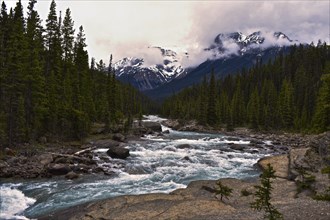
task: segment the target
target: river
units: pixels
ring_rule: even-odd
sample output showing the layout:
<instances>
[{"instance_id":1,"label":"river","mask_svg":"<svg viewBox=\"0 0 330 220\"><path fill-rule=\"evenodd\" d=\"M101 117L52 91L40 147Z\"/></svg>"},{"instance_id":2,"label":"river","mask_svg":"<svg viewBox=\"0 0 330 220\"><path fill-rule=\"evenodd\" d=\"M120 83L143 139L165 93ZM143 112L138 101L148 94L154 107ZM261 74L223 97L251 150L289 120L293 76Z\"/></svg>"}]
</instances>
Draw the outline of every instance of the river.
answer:
<instances>
[{"instance_id":1,"label":"river","mask_svg":"<svg viewBox=\"0 0 330 220\"><path fill-rule=\"evenodd\" d=\"M94 151L94 160L98 161L98 165L111 171L115 175L109 176L97 174L86 175L76 180L68 180L62 177L15 182L4 180L0 183L0 219L26 219L33 218L58 210L84 203L108 198L121 195L153 193L161 192L167 193L179 188L184 188L193 180L211 180L228 177L244 179L259 176L259 171L253 166L260 158L273 153L264 148L254 148L249 145L251 141L218 134L176 131L162 125L163 132L169 129L169 133L162 136L148 135L143 140L128 143L127 147L130 151L130 156L126 160L112 159L106 155L107 149L98 149ZM244 146L249 150L243 151L231 149L232 144ZM154 116L147 116L146 120L158 122L165 119ZM103 162L105 157L110 162ZM265 140L264 145L271 143Z\"/></svg>"}]
</instances>

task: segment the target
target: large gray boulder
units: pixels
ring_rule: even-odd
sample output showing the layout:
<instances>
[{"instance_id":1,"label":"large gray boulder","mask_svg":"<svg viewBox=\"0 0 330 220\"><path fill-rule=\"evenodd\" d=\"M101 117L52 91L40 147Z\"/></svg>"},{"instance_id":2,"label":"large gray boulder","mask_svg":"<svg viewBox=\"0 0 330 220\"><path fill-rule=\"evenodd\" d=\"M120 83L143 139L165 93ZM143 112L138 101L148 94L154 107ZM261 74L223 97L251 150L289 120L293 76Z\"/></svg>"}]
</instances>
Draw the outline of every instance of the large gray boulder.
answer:
<instances>
[{"instance_id":1,"label":"large gray boulder","mask_svg":"<svg viewBox=\"0 0 330 220\"><path fill-rule=\"evenodd\" d=\"M288 155L275 155L277 156L272 156L263 158L258 161L258 165L264 170L265 169L267 169L267 165L270 164L273 168L275 171L275 176L278 177L287 179L289 176L289 160Z\"/></svg>"},{"instance_id":2,"label":"large gray boulder","mask_svg":"<svg viewBox=\"0 0 330 220\"><path fill-rule=\"evenodd\" d=\"M53 175L64 175L68 174L71 170L66 164L50 164L48 168L48 172Z\"/></svg>"},{"instance_id":3,"label":"large gray boulder","mask_svg":"<svg viewBox=\"0 0 330 220\"><path fill-rule=\"evenodd\" d=\"M65 179L66 178L71 180L79 178L79 174L76 173L72 171L68 173L65 175Z\"/></svg>"},{"instance_id":4,"label":"large gray boulder","mask_svg":"<svg viewBox=\"0 0 330 220\"><path fill-rule=\"evenodd\" d=\"M290 178L293 179L300 175L299 172L300 169L309 170L311 169L310 162L309 160L312 160L312 158L308 158L307 156L308 154L311 150L311 148L298 148L296 149L291 149L289 153L289 157L290 165L289 163L290 174Z\"/></svg>"},{"instance_id":5,"label":"large gray boulder","mask_svg":"<svg viewBox=\"0 0 330 220\"><path fill-rule=\"evenodd\" d=\"M179 144L181 145L177 145L176 148L181 149L187 149L194 148L189 144Z\"/></svg>"},{"instance_id":6,"label":"large gray boulder","mask_svg":"<svg viewBox=\"0 0 330 220\"><path fill-rule=\"evenodd\" d=\"M157 122L143 121L145 122L142 122L143 127L144 127L153 131L154 132L162 132L161 124Z\"/></svg>"},{"instance_id":7,"label":"large gray boulder","mask_svg":"<svg viewBox=\"0 0 330 220\"><path fill-rule=\"evenodd\" d=\"M129 150L123 147L119 146L118 147L114 147L109 149L107 152L107 153L111 158L126 159L129 155L130 157Z\"/></svg>"},{"instance_id":8,"label":"large gray boulder","mask_svg":"<svg viewBox=\"0 0 330 220\"><path fill-rule=\"evenodd\" d=\"M230 146L231 149L239 151L242 151L246 148L243 146L238 144L234 144Z\"/></svg>"}]
</instances>

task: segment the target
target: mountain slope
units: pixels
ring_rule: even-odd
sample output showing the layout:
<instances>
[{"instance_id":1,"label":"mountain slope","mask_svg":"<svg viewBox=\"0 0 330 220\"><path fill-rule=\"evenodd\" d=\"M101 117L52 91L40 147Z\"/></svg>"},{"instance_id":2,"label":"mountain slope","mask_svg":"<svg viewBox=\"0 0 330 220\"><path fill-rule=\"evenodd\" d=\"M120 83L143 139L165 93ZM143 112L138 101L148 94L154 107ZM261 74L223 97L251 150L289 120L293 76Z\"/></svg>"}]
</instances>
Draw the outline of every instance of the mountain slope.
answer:
<instances>
[{"instance_id":1,"label":"mountain slope","mask_svg":"<svg viewBox=\"0 0 330 220\"><path fill-rule=\"evenodd\" d=\"M128 57L123 59L115 63L114 67L117 79L125 83L129 83L135 87L142 91L148 90L156 88L177 78L183 77L187 72L181 65L178 61L177 53L171 50L158 47L152 47L151 49L157 49L159 54L162 59L159 64L147 65L146 66L144 58Z\"/></svg>"},{"instance_id":2,"label":"mountain slope","mask_svg":"<svg viewBox=\"0 0 330 220\"><path fill-rule=\"evenodd\" d=\"M268 33L264 34L261 32L256 32L250 35L246 36L239 32L224 34L219 34L214 40L210 47L205 49L205 51L211 54L210 58L188 72L186 76L179 79L176 79L153 90L144 93L156 100L160 100L177 92L188 86L200 83L205 76L209 76L213 67L217 78L223 77L229 74L234 74L243 68L249 68L256 64L257 61L264 63L271 59L273 59L280 53L286 53L288 50L288 46L292 45L293 41L284 34L280 32Z\"/></svg>"}]
</instances>

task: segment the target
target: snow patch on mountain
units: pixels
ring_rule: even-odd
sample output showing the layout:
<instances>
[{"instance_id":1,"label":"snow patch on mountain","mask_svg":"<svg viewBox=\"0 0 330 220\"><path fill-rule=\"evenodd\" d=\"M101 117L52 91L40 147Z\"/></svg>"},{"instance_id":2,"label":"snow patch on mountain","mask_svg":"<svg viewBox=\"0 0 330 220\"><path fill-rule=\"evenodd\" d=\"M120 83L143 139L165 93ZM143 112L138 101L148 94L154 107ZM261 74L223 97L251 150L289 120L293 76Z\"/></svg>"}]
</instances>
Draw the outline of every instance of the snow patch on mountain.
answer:
<instances>
[{"instance_id":1,"label":"snow patch on mountain","mask_svg":"<svg viewBox=\"0 0 330 220\"><path fill-rule=\"evenodd\" d=\"M217 35L210 47L207 48L203 51L210 53L211 55L208 59L217 59L229 57L235 55L243 55L246 53L255 53L258 49L261 53L265 49L272 47L279 47L288 46L294 44L295 42L291 40L288 36L281 32L264 32L258 31L248 35L246 35L240 32L226 33L222 33Z\"/></svg>"},{"instance_id":2,"label":"snow patch on mountain","mask_svg":"<svg viewBox=\"0 0 330 220\"><path fill-rule=\"evenodd\" d=\"M156 49L161 56L161 60L158 59L152 63L147 55L147 58L127 57L122 59L115 63L114 66L117 76L119 77L124 73L129 75L131 74L135 74L140 71L151 71L156 72L163 76L166 82L170 81L175 78L179 77L186 73L185 69L182 66L179 61L181 59L175 51L169 49L165 49L160 47L148 47L151 51Z\"/></svg>"},{"instance_id":3,"label":"snow patch on mountain","mask_svg":"<svg viewBox=\"0 0 330 220\"><path fill-rule=\"evenodd\" d=\"M184 51L182 56L176 52L170 49L159 47L148 47L148 50L141 54L141 58L135 57L127 57L120 60L114 64L115 73L117 78L130 83L142 91L152 89L161 85L169 82L174 79L179 78L185 76L187 72L185 68L181 64L181 58L189 55ZM155 56L149 56L153 54Z\"/></svg>"},{"instance_id":4,"label":"snow patch on mountain","mask_svg":"<svg viewBox=\"0 0 330 220\"><path fill-rule=\"evenodd\" d=\"M175 79L181 78L187 75L187 69L191 69L208 60L227 59L234 56L241 56L248 54L262 55L265 50L271 47L279 48L297 43L281 32L256 31L251 34L244 34L240 32L226 33L218 34L213 41L207 48L197 43L193 45L189 45L165 47L154 46L150 47L146 47L137 55L127 57L120 60L114 64L115 73L118 79L131 84L140 90L148 90L156 88Z\"/></svg>"}]
</instances>

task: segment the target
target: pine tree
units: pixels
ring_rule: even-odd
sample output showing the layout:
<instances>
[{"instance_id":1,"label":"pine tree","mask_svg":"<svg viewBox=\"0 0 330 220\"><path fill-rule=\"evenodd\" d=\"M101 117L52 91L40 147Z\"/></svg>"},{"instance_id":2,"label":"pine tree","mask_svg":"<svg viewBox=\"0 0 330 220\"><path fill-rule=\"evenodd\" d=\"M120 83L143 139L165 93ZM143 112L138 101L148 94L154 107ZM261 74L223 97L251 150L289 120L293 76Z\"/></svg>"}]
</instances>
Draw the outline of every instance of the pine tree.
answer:
<instances>
[{"instance_id":1,"label":"pine tree","mask_svg":"<svg viewBox=\"0 0 330 220\"><path fill-rule=\"evenodd\" d=\"M5 88L4 83L6 72L6 67L7 47L6 47L8 39L8 30L7 32L8 24L8 17L6 5L4 1L3 1L1 5L0 20L0 143L5 143L6 141L6 122L5 99L4 92L5 94L4 86Z\"/></svg>"},{"instance_id":2,"label":"pine tree","mask_svg":"<svg viewBox=\"0 0 330 220\"><path fill-rule=\"evenodd\" d=\"M18 1L14 10L14 11L11 10L8 20L8 34L7 51L6 66L3 77L4 81L3 87L6 99L3 103L6 105L7 119L7 127L6 125L7 132L8 144L10 145L20 140L22 141L25 138L19 137L20 133L19 130L26 130L26 124L20 123L21 113L20 109L24 103L20 99L25 90L24 83L26 79L24 74L26 67L26 58L27 44L25 36L25 21L23 15L23 8L21 2L22 1Z\"/></svg>"},{"instance_id":3,"label":"pine tree","mask_svg":"<svg viewBox=\"0 0 330 220\"><path fill-rule=\"evenodd\" d=\"M204 125L206 124L207 120L207 81L205 76L204 78L200 88L199 101L199 113L198 118L199 124Z\"/></svg>"},{"instance_id":4,"label":"pine tree","mask_svg":"<svg viewBox=\"0 0 330 220\"><path fill-rule=\"evenodd\" d=\"M249 122L252 129L258 129L259 127L259 121L260 105L259 96L257 88L256 87L250 97L249 103L248 104L248 108Z\"/></svg>"},{"instance_id":5,"label":"pine tree","mask_svg":"<svg viewBox=\"0 0 330 220\"><path fill-rule=\"evenodd\" d=\"M88 55L87 51L85 50L86 44L86 40L83 27L79 26L79 31L76 38L74 49L74 61L76 73L75 74L75 82L78 84L74 93L76 97L77 103L74 107L73 114L73 118L76 119L72 121L75 132L78 138L80 139L87 135L90 125L90 121L91 123L90 117L95 113L94 108L94 104L92 98L91 86L89 82L91 81L89 72Z\"/></svg>"},{"instance_id":6,"label":"pine tree","mask_svg":"<svg viewBox=\"0 0 330 220\"><path fill-rule=\"evenodd\" d=\"M279 105L281 120L284 129L291 129L293 126L294 114L293 95L293 88L291 83L286 80L284 80L282 86L279 96Z\"/></svg>"},{"instance_id":7,"label":"pine tree","mask_svg":"<svg viewBox=\"0 0 330 220\"><path fill-rule=\"evenodd\" d=\"M109 115L107 111L108 107L107 95L106 86L108 78L105 72L106 67L102 59L98 63L96 63L96 68L94 73L95 83L95 88L98 88L94 90L94 96L93 98L95 102L96 112L96 119L99 121L103 121L107 126L107 122L108 124L108 129L110 125L110 124L106 121L109 120Z\"/></svg>"},{"instance_id":8,"label":"pine tree","mask_svg":"<svg viewBox=\"0 0 330 220\"><path fill-rule=\"evenodd\" d=\"M105 116L106 130L109 131L111 126L114 122L116 119L115 120L116 103L114 99L115 99L115 93L114 95L115 90L114 85L112 74L113 69L112 68L112 54L110 54L109 64L108 66L106 78L106 112Z\"/></svg>"},{"instance_id":9,"label":"pine tree","mask_svg":"<svg viewBox=\"0 0 330 220\"><path fill-rule=\"evenodd\" d=\"M327 74L322 75L322 84L319 90L319 93L317 99L316 111L314 116L313 123L314 130L317 132L322 132L326 131L330 129L330 63L328 63L326 70Z\"/></svg>"},{"instance_id":10,"label":"pine tree","mask_svg":"<svg viewBox=\"0 0 330 220\"><path fill-rule=\"evenodd\" d=\"M276 128L279 118L277 106L278 106L277 95L276 89L272 81L268 80L264 80L262 90L260 98L260 103L261 119L259 119L259 124L263 126L264 129Z\"/></svg>"},{"instance_id":11,"label":"pine tree","mask_svg":"<svg viewBox=\"0 0 330 220\"><path fill-rule=\"evenodd\" d=\"M229 187L221 183L221 181L219 181L215 184L217 185L215 191L216 194L219 195L220 195L220 200L223 201L223 197L225 197L227 200L228 198L232 193L233 189L232 189Z\"/></svg>"},{"instance_id":12,"label":"pine tree","mask_svg":"<svg viewBox=\"0 0 330 220\"><path fill-rule=\"evenodd\" d=\"M208 99L207 108L207 124L213 126L217 124L218 122L217 116L216 113L216 88L215 79L214 70L212 70L210 82L209 87Z\"/></svg>"},{"instance_id":13,"label":"pine tree","mask_svg":"<svg viewBox=\"0 0 330 220\"><path fill-rule=\"evenodd\" d=\"M28 7L27 29L26 33L28 46L28 63L26 71L26 89L25 93L26 113L26 120L28 127L28 135L30 139L36 139L38 135L42 133L45 128L43 124L47 113L46 104L46 97L44 93L45 89L45 80L43 72L44 59L43 58L44 53L43 42L43 29L41 25L41 20L35 8L36 0L30 0Z\"/></svg>"},{"instance_id":14,"label":"pine tree","mask_svg":"<svg viewBox=\"0 0 330 220\"><path fill-rule=\"evenodd\" d=\"M233 122L233 126L242 125L245 117L245 104L243 98L243 96L241 90L241 82L239 78L238 81L236 85L236 89L231 103L232 116Z\"/></svg>"},{"instance_id":15,"label":"pine tree","mask_svg":"<svg viewBox=\"0 0 330 220\"><path fill-rule=\"evenodd\" d=\"M71 17L71 10L68 8L67 7L65 14L65 15L61 29L63 37L62 48L63 46L64 57L64 61L67 65L73 62L73 56L74 36L75 31L74 28L74 22Z\"/></svg>"},{"instance_id":16,"label":"pine tree","mask_svg":"<svg viewBox=\"0 0 330 220\"><path fill-rule=\"evenodd\" d=\"M46 57L45 68L46 84L48 101L47 106L49 113L47 122L47 126L50 132L54 134L60 132L64 132L61 118L65 115L64 108L62 100L63 100L64 92L63 86L64 82L61 70L62 56L61 40L60 25L59 21L57 17L56 8L56 4L54 0L52 0L50 7L49 13L46 22Z\"/></svg>"},{"instance_id":17,"label":"pine tree","mask_svg":"<svg viewBox=\"0 0 330 220\"><path fill-rule=\"evenodd\" d=\"M15 136L15 140L12 141L15 141L17 143L22 143L26 141L27 141L27 132L26 119L25 121L26 116L25 111L24 100L22 96L19 96L18 99L18 103L16 115L17 115L17 118L15 119L16 123Z\"/></svg>"},{"instance_id":18,"label":"pine tree","mask_svg":"<svg viewBox=\"0 0 330 220\"><path fill-rule=\"evenodd\" d=\"M73 84L74 72L75 70L73 61L74 51L74 35L75 31L73 25L74 27L74 22L71 17L71 10L67 7L63 21L63 25L61 27L61 31L63 38L62 44L63 52L63 64L62 68L63 74L63 93L64 107L65 111L69 115L73 108L73 100L74 102L73 93L74 93L73 89L75 85ZM67 128L71 123L65 120L68 125L66 125Z\"/></svg>"},{"instance_id":19,"label":"pine tree","mask_svg":"<svg viewBox=\"0 0 330 220\"><path fill-rule=\"evenodd\" d=\"M261 175L261 185L259 186L255 186L256 190L257 190L254 195L256 198L255 202L253 202L250 204L252 208L258 211L264 210L265 214L265 218L272 220L283 219L283 217L281 213L270 203L271 197L271 192L273 188L271 185L271 180L272 178L276 178L274 174L275 174L275 172L273 168L269 163L266 168Z\"/></svg>"}]
</instances>

